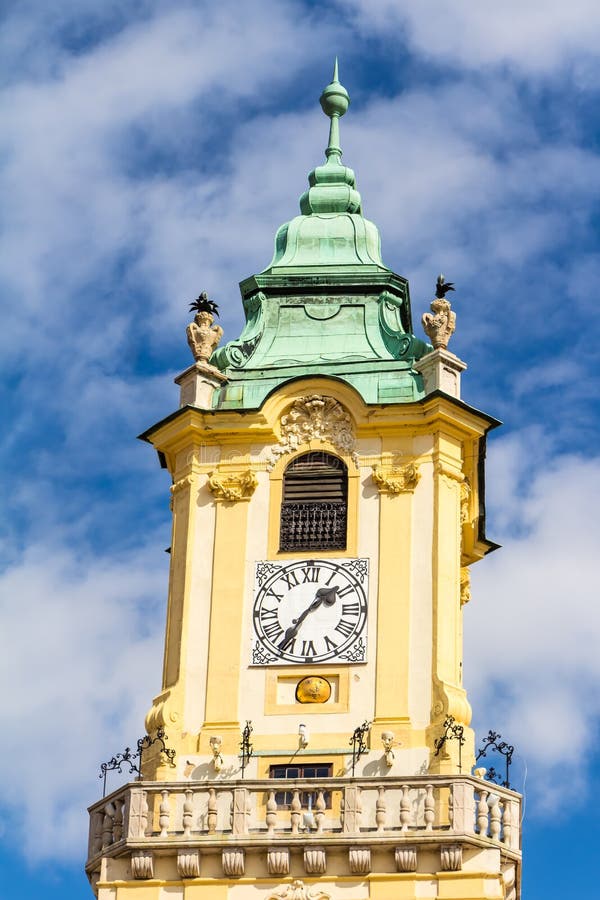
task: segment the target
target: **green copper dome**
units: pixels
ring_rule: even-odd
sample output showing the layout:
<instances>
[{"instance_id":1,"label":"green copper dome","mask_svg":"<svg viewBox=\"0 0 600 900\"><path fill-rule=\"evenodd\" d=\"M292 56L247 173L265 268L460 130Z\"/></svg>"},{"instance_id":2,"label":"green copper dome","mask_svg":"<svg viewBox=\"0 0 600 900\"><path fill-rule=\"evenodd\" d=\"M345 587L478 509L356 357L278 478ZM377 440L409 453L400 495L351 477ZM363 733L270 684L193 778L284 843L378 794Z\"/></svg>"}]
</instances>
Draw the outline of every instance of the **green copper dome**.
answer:
<instances>
[{"instance_id":1,"label":"green copper dome","mask_svg":"<svg viewBox=\"0 0 600 900\"><path fill-rule=\"evenodd\" d=\"M269 268L242 281L240 285L246 321L240 337L216 349L210 360L227 378L213 397L214 408L243 410L259 408L269 394L287 381L317 376L336 378L352 386L368 403L414 402L424 395L421 375L413 368L414 361L433 348L413 335L408 281L382 264L377 226L363 217L361 201L353 170L343 164L339 138L339 120L349 107L349 95L339 81L337 60L332 80L320 96L321 107L330 120L329 139L325 154L326 160L309 174L309 187L300 199L300 215L280 227L276 235L274 256Z\"/></svg>"},{"instance_id":2,"label":"green copper dome","mask_svg":"<svg viewBox=\"0 0 600 900\"><path fill-rule=\"evenodd\" d=\"M325 152L326 162L311 171L308 178L309 187L300 198L301 214L279 228L275 240L275 254L265 273L292 273L296 270L321 270L325 267L375 266L385 268L381 258L379 233L375 225L362 216L361 200L353 170L341 163L342 153L339 138L339 119L347 110L350 102L348 93L338 80L338 66L336 58L332 82L324 89L320 99L321 107L330 120L329 142Z\"/></svg>"}]
</instances>

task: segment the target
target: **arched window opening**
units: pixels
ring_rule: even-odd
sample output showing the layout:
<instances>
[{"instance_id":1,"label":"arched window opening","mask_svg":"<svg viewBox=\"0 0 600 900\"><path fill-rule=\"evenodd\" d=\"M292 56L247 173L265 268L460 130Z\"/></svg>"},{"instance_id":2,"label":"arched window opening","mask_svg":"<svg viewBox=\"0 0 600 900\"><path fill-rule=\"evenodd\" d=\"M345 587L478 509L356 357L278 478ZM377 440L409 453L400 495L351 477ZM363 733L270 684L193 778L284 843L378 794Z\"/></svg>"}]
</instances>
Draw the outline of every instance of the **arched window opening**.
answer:
<instances>
[{"instance_id":1,"label":"arched window opening","mask_svg":"<svg viewBox=\"0 0 600 900\"><path fill-rule=\"evenodd\" d=\"M295 459L288 465L283 478L283 499L281 512L280 551L297 551L346 549L347 531L347 487L348 483L347 468L342 460L331 454L316 451L308 453Z\"/></svg>"}]
</instances>

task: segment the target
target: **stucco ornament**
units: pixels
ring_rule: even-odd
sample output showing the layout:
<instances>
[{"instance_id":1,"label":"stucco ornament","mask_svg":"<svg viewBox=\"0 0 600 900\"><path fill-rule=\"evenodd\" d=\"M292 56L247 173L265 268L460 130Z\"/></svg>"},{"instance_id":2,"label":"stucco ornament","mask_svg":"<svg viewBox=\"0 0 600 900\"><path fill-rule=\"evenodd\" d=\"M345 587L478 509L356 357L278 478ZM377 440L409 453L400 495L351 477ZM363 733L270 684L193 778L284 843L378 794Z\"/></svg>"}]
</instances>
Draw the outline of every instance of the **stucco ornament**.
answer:
<instances>
[{"instance_id":1,"label":"stucco ornament","mask_svg":"<svg viewBox=\"0 0 600 900\"><path fill-rule=\"evenodd\" d=\"M252 470L247 470L243 472L231 473L222 473L217 470L213 470L209 475L208 482L208 486L216 500L232 502L243 500L249 500L258 485L258 479Z\"/></svg>"},{"instance_id":2,"label":"stucco ornament","mask_svg":"<svg viewBox=\"0 0 600 900\"><path fill-rule=\"evenodd\" d=\"M210 300L206 292L202 292L198 298L190 306L190 311L197 311L193 322L189 324L186 330L188 343L196 362L207 364L210 357L220 341L224 330L218 325L214 325L214 314L218 315L218 309L217 304Z\"/></svg>"},{"instance_id":3,"label":"stucco ornament","mask_svg":"<svg viewBox=\"0 0 600 900\"><path fill-rule=\"evenodd\" d=\"M462 607L471 600L471 593L470 570L466 567L461 567L460 572L460 603Z\"/></svg>"},{"instance_id":4,"label":"stucco ornament","mask_svg":"<svg viewBox=\"0 0 600 900\"><path fill-rule=\"evenodd\" d=\"M329 893L323 891L318 888L309 888L300 880L296 879L290 884L283 887L269 895L268 900L330 900L331 896Z\"/></svg>"},{"instance_id":5,"label":"stucco ornament","mask_svg":"<svg viewBox=\"0 0 600 900\"><path fill-rule=\"evenodd\" d=\"M379 491L387 493L396 494L404 492L413 492L415 489L420 477L417 466L412 462L407 465L402 467L398 466L386 466L374 465L372 477Z\"/></svg>"},{"instance_id":6,"label":"stucco ornament","mask_svg":"<svg viewBox=\"0 0 600 900\"><path fill-rule=\"evenodd\" d=\"M312 440L328 441L341 453L348 455L357 463L356 445L353 421L344 407L337 400L328 396L315 394L296 399L288 413L281 418L281 440L271 451L270 469L279 457L291 453Z\"/></svg>"}]
</instances>

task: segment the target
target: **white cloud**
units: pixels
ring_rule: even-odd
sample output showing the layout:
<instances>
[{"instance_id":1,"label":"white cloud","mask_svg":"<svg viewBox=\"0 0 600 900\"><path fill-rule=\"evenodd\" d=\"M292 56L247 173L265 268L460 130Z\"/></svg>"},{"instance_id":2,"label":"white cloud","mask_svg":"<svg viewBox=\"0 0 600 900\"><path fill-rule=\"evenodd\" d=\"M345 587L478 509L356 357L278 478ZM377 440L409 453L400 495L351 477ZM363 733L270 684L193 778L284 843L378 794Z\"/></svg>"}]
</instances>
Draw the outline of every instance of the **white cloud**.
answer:
<instances>
[{"instance_id":1,"label":"white cloud","mask_svg":"<svg viewBox=\"0 0 600 900\"><path fill-rule=\"evenodd\" d=\"M10 765L10 778L4 779L2 800L11 812L10 840L33 860L62 859L81 853L87 830L85 807L100 792L99 764L143 733L143 717L160 685L164 599L166 595L165 556L154 543L122 558L104 559L82 554L78 549L47 541L44 545L31 546L21 560L8 568L0 578L4 643L0 666L0 679L5 687L3 698L3 748Z\"/></svg>"},{"instance_id":2,"label":"white cloud","mask_svg":"<svg viewBox=\"0 0 600 900\"><path fill-rule=\"evenodd\" d=\"M444 0L421 0L417 3L407 0L350 0L350 6L356 10L361 29L377 29L387 35L399 28L411 47L425 58L437 59L447 64L475 69L486 65L508 65L529 74L547 74L567 66L579 65L597 57L597 48L600 37L600 12L596 0L573 0L569 4L556 0L503 0L499 2L492 0L455 0L451 4Z\"/></svg>"},{"instance_id":3,"label":"white cloud","mask_svg":"<svg viewBox=\"0 0 600 900\"><path fill-rule=\"evenodd\" d=\"M574 767L583 778L600 720L600 630L596 562L600 497L600 457L561 457L546 462L540 434L535 455L530 454L531 435L524 440L511 439L507 446L502 441L493 449L488 482L504 492L503 527L489 536L503 541L504 547L473 568L473 603L465 610L465 676L479 724L499 730L518 750L517 770L522 776L522 759L528 760L530 783L538 809L559 799L561 787L571 780ZM510 491L512 479L520 488ZM520 445L521 457L514 456Z\"/></svg>"}]
</instances>

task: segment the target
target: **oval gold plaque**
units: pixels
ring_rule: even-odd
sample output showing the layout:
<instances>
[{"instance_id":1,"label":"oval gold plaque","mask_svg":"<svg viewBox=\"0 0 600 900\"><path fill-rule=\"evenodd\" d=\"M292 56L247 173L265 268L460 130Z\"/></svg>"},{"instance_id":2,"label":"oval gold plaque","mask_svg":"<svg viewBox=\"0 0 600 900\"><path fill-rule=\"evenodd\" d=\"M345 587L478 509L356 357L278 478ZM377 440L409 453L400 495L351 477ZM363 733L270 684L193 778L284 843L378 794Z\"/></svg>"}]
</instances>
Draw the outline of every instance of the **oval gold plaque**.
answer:
<instances>
[{"instance_id":1,"label":"oval gold plaque","mask_svg":"<svg viewBox=\"0 0 600 900\"><path fill-rule=\"evenodd\" d=\"M328 701L331 695L331 685L323 676L309 676L300 680L296 688L296 700L301 703L324 703Z\"/></svg>"}]
</instances>

